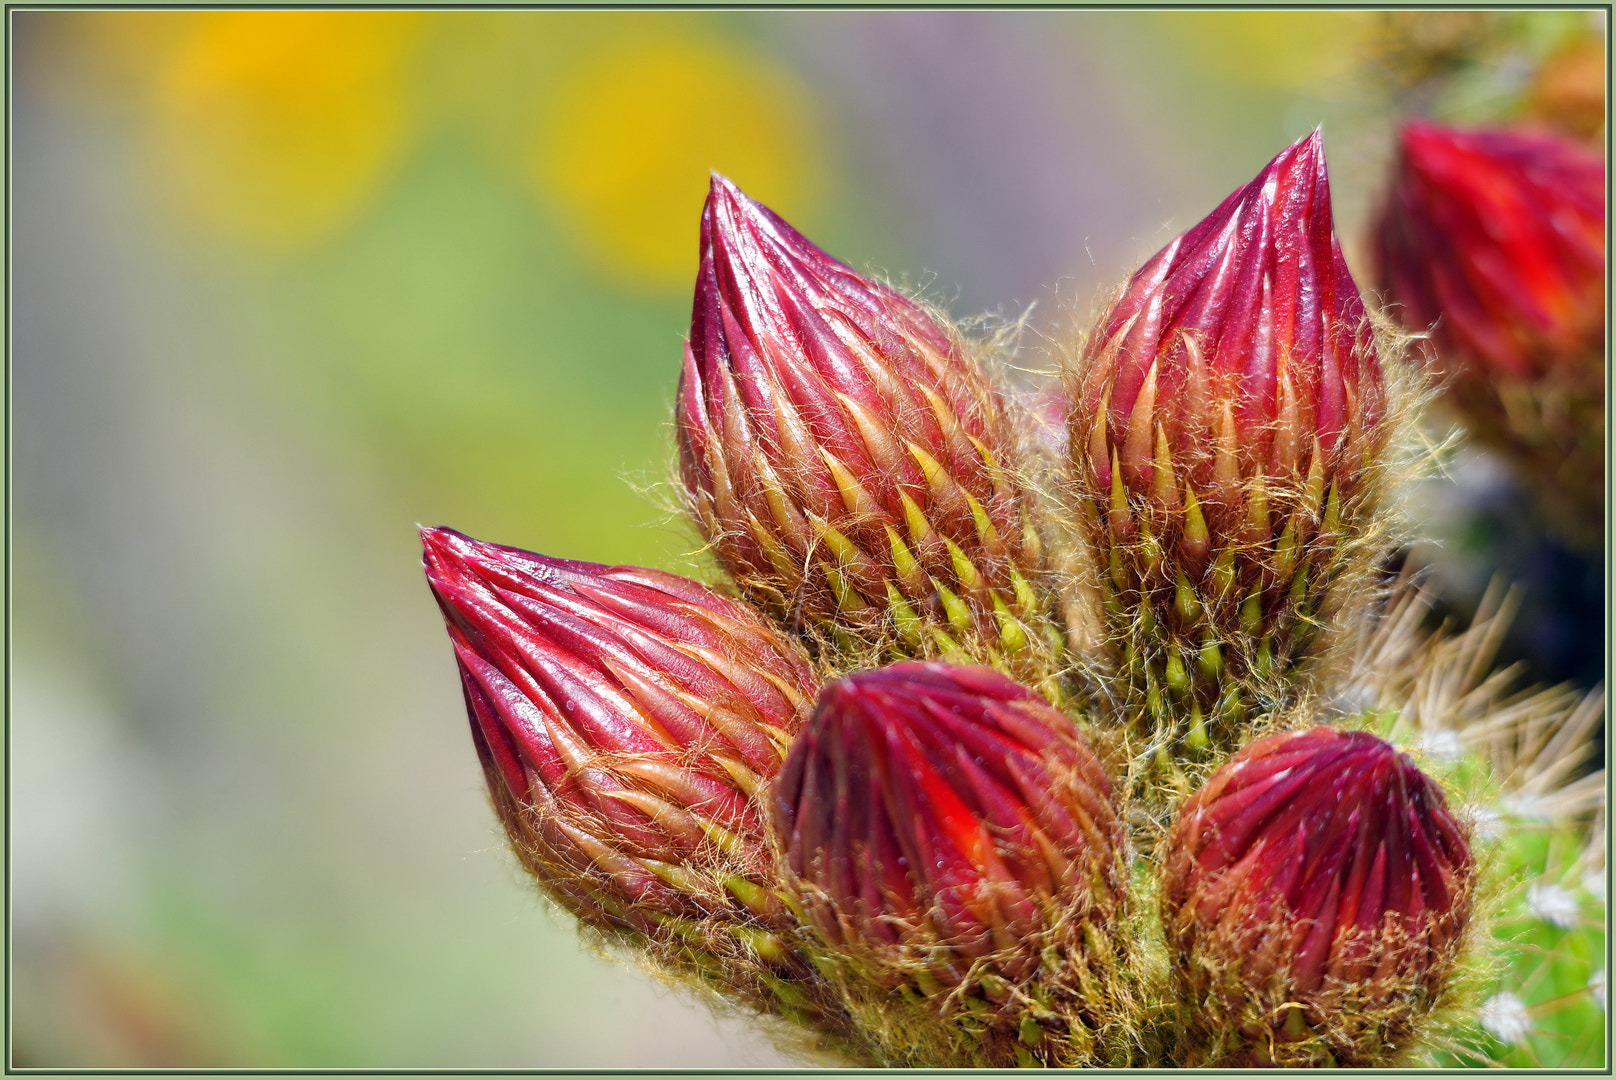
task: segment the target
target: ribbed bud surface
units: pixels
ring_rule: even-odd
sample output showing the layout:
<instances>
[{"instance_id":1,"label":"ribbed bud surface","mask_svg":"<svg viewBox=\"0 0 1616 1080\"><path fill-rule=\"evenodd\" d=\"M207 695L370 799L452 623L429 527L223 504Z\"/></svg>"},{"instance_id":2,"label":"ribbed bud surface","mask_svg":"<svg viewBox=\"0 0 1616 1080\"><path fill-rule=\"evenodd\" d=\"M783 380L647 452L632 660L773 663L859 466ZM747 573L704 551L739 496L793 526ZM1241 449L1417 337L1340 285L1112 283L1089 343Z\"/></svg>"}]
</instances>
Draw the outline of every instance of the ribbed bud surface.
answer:
<instances>
[{"instance_id":1,"label":"ribbed bud surface","mask_svg":"<svg viewBox=\"0 0 1616 1080\"><path fill-rule=\"evenodd\" d=\"M1465 413L1477 438L1507 450L1541 479L1580 493L1585 514L1597 518L1603 496L1603 436L1606 168L1600 153L1553 135L1527 131L1455 129L1412 122L1402 130L1391 190L1376 235L1381 278L1393 311L1413 331L1427 331L1451 400Z\"/></svg>"},{"instance_id":2,"label":"ribbed bud surface","mask_svg":"<svg viewBox=\"0 0 1616 1080\"><path fill-rule=\"evenodd\" d=\"M1203 1030L1225 1064L1385 1066L1408 1046L1408 1037L1439 996L1456 960L1469 913L1475 867L1465 831L1449 809L1441 788L1391 745L1369 733L1319 728L1261 738L1237 754L1186 802L1166 844L1163 896L1163 921L1190 999L1204 1015Z\"/></svg>"},{"instance_id":3,"label":"ribbed bud surface","mask_svg":"<svg viewBox=\"0 0 1616 1080\"><path fill-rule=\"evenodd\" d=\"M998 662L1039 650L1048 628L1044 605L1032 591L1042 560L1001 398L945 329L914 303L831 258L722 177L715 177L701 223L701 263L676 413L682 477L696 519L723 566L750 595L784 622L824 641L898 645L907 655L966 655Z\"/></svg>"},{"instance_id":4,"label":"ribbed bud surface","mask_svg":"<svg viewBox=\"0 0 1616 1080\"><path fill-rule=\"evenodd\" d=\"M1331 608L1330 584L1340 571L1338 549L1358 525L1369 499L1374 461L1384 447L1385 389L1370 324L1335 237L1321 135L1316 132L1287 149L1197 225L1167 246L1132 277L1089 340L1077 377L1070 424L1073 480L1083 502L1124 673L1149 717L1191 714L1196 731L1206 710L1238 708L1224 693L1235 678L1278 676L1311 645L1317 620Z\"/></svg>"},{"instance_id":5,"label":"ribbed bud surface","mask_svg":"<svg viewBox=\"0 0 1616 1080\"><path fill-rule=\"evenodd\" d=\"M653 570L561 560L479 541L445 528L422 529L427 577L441 607L458 662L475 744L503 822L520 858L557 900L591 924L665 936L683 920L722 915L735 920L779 916L779 904L758 885L770 881L771 862L753 792L776 773L813 697L815 683L804 658L754 614L693 581Z\"/></svg>"},{"instance_id":6,"label":"ribbed bud surface","mask_svg":"<svg viewBox=\"0 0 1616 1080\"><path fill-rule=\"evenodd\" d=\"M944 1012L1011 1000L1011 987L1039 984L1047 1002L1091 979L1092 949L1106 950L1121 898L1123 832L1104 770L1070 720L1034 693L989 668L906 662L829 683L773 789L773 823L785 855L787 879L808 922L839 957L851 958L861 979L886 988L905 987L927 996Z\"/></svg>"}]
</instances>

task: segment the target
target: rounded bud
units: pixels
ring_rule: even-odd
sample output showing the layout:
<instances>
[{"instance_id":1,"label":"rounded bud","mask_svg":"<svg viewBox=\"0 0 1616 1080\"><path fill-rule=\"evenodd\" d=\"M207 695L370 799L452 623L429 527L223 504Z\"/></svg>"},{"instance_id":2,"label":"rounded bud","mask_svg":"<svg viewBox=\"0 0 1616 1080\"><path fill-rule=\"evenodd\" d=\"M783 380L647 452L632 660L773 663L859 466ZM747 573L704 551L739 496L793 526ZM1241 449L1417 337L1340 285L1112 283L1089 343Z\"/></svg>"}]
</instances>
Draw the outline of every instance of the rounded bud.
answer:
<instances>
[{"instance_id":1,"label":"rounded bud","mask_svg":"<svg viewBox=\"0 0 1616 1080\"><path fill-rule=\"evenodd\" d=\"M676 413L681 473L692 512L721 564L752 598L790 627L859 652L892 646L909 655L962 655L1033 670L1050 629L1046 604L1032 589L1043 562L1001 397L946 329L908 299L829 257L767 209L716 175L701 221L701 261Z\"/></svg>"},{"instance_id":2,"label":"rounded bud","mask_svg":"<svg viewBox=\"0 0 1616 1080\"><path fill-rule=\"evenodd\" d=\"M1477 438L1510 456L1541 489L1563 494L1565 505L1549 507L1573 525L1596 526L1603 506L1606 170L1600 153L1550 133L1505 130L1461 130L1415 121L1402 129L1390 193L1375 235L1381 279L1392 307L1410 330L1431 332L1430 344L1449 399L1465 417Z\"/></svg>"},{"instance_id":3,"label":"rounded bud","mask_svg":"<svg viewBox=\"0 0 1616 1080\"><path fill-rule=\"evenodd\" d=\"M1194 1026L1204 1041L1202 1063L1369 1066L1390 1064L1409 1044L1409 1035L1440 997L1456 962L1469 914L1476 868L1464 828L1450 811L1441 788L1405 755L1373 734L1320 727L1261 738L1232 757L1186 803L1164 846L1163 919Z\"/></svg>"},{"instance_id":4,"label":"rounded bud","mask_svg":"<svg viewBox=\"0 0 1616 1080\"><path fill-rule=\"evenodd\" d=\"M907 661L828 683L773 789L773 825L784 854L787 883L803 918L858 984L924 995L937 1015L993 1015L1004 1005L1003 1025L990 1021L978 1052L983 1063L1014 1064L1017 1059L994 1034L1007 1024L1016 1043L1021 1019L1012 1003L1034 994L1047 1003L1072 998L1113 968L1111 932L1122 899L1124 833L1104 770L1070 719L1028 689L989 669Z\"/></svg>"}]
</instances>

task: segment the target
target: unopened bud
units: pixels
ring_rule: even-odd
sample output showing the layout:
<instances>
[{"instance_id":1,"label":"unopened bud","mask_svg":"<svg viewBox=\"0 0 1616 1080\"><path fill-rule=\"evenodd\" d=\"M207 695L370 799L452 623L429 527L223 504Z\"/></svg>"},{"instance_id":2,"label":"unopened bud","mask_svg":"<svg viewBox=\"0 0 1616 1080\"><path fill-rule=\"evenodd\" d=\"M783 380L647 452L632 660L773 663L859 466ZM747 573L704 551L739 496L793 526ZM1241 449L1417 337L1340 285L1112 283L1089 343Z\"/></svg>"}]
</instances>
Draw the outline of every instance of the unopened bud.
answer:
<instances>
[{"instance_id":1,"label":"unopened bud","mask_svg":"<svg viewBox=\"0 0 1616 1080\"><path fill-rule=\"evenodd\" d=\"M1263 737L1235 755L1187 801L1166 842L1162 915L1198 1038L1201 1063L1370 1066L1390 1065L1409 1044L1409 1036L1439 1000L1455 964L1469 915L1475 867L1465 831L1448 807L1441 787L1394 747L1369 733L1321 728Z\"/></svg>"},{"instance_id":2,"label":"unopened bud","mask_svg":"<svg viewBox=\"0 0 1616 1080\"><path fill-rule=\"evenodd\" d=\"M1313 646L1317 624L1339 601L1331 590L1343 574L1345 550L1375 499L1376 462L1386 443L1383 378L1368 317L1335 237L1321 135L1317 131L1281 153L1255 178L1140 268L1103 316L1077 373L1070 425L1072 477L1086 508L1087 535L1098 558L1118 652L1135 658L1128 672L1132 703L1154 702L1147 720L1202 739L1202 728L1243 703L1231 684L1274 681Z\"/></svg>"},{"instance_id":3,"label":"unopened bud","mask_svg":"<svg viewBox=\"0 0 1616 1080\"><path fill-rule=\"evenodd\" d=\"M783 922L786 910L770 888L774 873L755 792L775 774L810 705L815 683L803 656L754 614L693 581L653 570L560 560L472 539L447 528L422 529L425 568L456 654L473 735L494 802L517 856L552 897L594 927L630 931L695 952L722 952Z\"/></svg>"},{"instance_id":4,"label":"unopened bud","mask_svg":"<svg viewBox=\"0 0 1616 1080\"><path fill-rule=\"evenodd\" d=\"M1015 1064L1009 1047L1021 1018L1013 1003L1034 996L1050 1005L1091 993L1112 967L1111 934L1121 900L1123 833L1104 770L1071 721L1033 692L990 669L907 661L882 670L861 672L828 684L775 785L772 821L784 853L788 884L805 919L859 983L927 997L936 1013L1004 1014L972 1052L981 1064Z\"/></svg>"},{"instance_id":5,"label":"unopened bud","mask_svg":"<svg viewBox=\"0 0 1616 1080\"><path fill-rule=\"evenodd\" d=\"M1417 121L1403 128L1392 188L1376 234L1381 278L1392 308L1412 331L1431 331L1431 346L1448 395L1477 438L1509 455L1537 487L1566 492L1568 512L1596 525L1603 515L1603 440L1606 168L1599 152L1547 133L1503 130L1459 130Z\"/></svg>"},{"instance_id":6,"label":"unopened bud","mask_svg":"<svg viewBox=\"0 0 1616 1080\"><path fill-rule=\"evenodd\" d=\"M682 475L693 513L719 561L749 595L785 623L822 641L892 647L904 655L962 655L1026 669L1049 635L1047 606L1033 589L1043 563L1019 472L1017 450L1001 397L948 331L916 304L836 261L722 177L715 177L702 219L700 267L676 415Z\"/></svg>"}]
</instances>

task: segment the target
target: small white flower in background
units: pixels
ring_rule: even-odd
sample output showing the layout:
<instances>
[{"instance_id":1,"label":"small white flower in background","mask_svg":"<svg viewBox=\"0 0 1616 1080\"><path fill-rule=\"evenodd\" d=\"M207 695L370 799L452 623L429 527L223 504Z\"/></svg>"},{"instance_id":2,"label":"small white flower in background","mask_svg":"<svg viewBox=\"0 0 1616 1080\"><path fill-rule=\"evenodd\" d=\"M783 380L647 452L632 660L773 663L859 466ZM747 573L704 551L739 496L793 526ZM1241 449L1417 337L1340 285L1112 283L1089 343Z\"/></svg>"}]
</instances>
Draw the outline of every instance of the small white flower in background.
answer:
<instances>
[{"instance_id":1,"label":"small white flower in background","mask_svg":"<svg viewBox=\"0 0 1616 1080\"><path fill-rule=\"evenodd\" d=\"M1556 816L1551 802L1543 796L1527 792L1513 792L1503 796L1500 800L1500 806L1505 813L1526 822L1543 823L1552 823Z\"/></svg>"},{"instance_id":2,"label":"small white flower in background","mask_svg":"<svg viewBox=\"0 0 1616 1080\"><path fill-rule=\"evenodd\" d=\"M1606 877L1603 867L1601 869L1585 875L1582 879L1583 888L1598 901L1604 902L1606 898Z\"/></svg>"},{"instance_id":3,"label":"small white flower in background","mask_svg":"<svg viewBox=\"0 0 1616 1080\"><path fill-rule=\"evenodd\" d=\"M1604 968L1593 973L1588 982L1588 988L1596 1002L1603 1012L1606 1008L1606 974Z\"/></svg>"},{"instance_id":4,"label":"small white flower in background","mask_svg":"<svg viewBox=\"0 0 1616 1080\"><path fill-rule=\"evenodd\" d=\"M1518 1042L1531 1032L1533 1026L1525 1005L1520 998L1510 992L1500 992L1484 1002L1479 1011L1478 1018L1485 1029L1502 1042L1513 1044Z\"/></svg>"},{"instance_id":5,"label":"small white flower in background","mask_svg":"<svg viewBox=\"0 0 1616 1080\"><path fill-rule=\"evenodd\" d=\"M1576 925L1580 916L1580 906L1575 897L1569 890L1551 882L1537 882L1528 887L1526 904L1533 915L1558 927L1568 929Z\"/></svg>"},{"instance_id":6,"label":"small white flower in background","mask_svg":"<svg viewBox=\"0 0 1616 1080\"><path fill-rule=\"evenodd\" d=\"M1477 839L1488 841L1499 840L1504 834L1505 828L1502 816L1490 807L1478 804L1468 807L1467 814L1471 827Z\"/></svg>"},{"instance_id":7,"label":"small white flower in background","mask_svg":"<svg viewBox=\"0 0 1616 1080\"><path fill-rule=\"evenodd\" d=\"M1425 753L1434 758L1446 761L1456 761L1464 756L1465 750L1461 737L1458 732L1445 728L1436 728L1423 731L1420 737L1419 746Z\"/></svg>"}]
</instances>

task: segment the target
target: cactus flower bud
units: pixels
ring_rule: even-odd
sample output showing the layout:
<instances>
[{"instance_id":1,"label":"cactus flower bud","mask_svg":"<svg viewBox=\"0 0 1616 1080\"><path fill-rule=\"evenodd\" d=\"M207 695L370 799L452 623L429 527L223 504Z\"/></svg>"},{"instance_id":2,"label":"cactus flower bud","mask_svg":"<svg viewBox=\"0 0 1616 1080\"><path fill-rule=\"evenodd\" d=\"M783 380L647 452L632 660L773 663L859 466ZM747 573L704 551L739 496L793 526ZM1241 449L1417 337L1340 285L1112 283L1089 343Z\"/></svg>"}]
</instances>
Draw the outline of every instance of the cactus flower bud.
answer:
<instances>
[{"instance_id":1,"label":"cactus flower bud","mask_svg":"<svg viewBox=\"0 0 1616 1080\"><path fill-rule=\"evenodd\" d=\"M1087 955L1112 949L1108 928L1119 914L1124 837L1105 772L1071 721L1041 697L989 668L908 661L829 683L774 787L772 822L785 858L787 882L804 918L859 985L874 986L882 999L896 988L931 1000L932 1015L970 1011L990 1017L1007 1002L1035 994L1049 1004L1113 970L1110 963L1090 965ZM983 1044L969 1051L980 1064L1016 1065L1017 1056L992 1022ZM1009 1043L1037 1047L1039 1039L1024 1038L1013 1008L1006 1006ZM898 1052L888 1063L910 1060Z\"/></svg>"},{"instance_id":2,"label":"cactus flower bud","mask_svg":"<svg viewBox=\"0 0 1616 1080\"><path fill-rule=\"evenodd\" d=\"M1182 978L1202 1018L1195 1023L1205 1064L1387 1066L1409 1045L1408 1036L1439 999L1455 963L1467 921L1475 872L1465 830L1449 810L1441 787L1394 747L1369 733L1321 728L1266 736L1237 753L1187 801L1166 842L1162 915Z\"/></svg>"},{"instance_id":3,"label":"cactus flower bud","mask_svg":"<svg viewBox=\"0 0 1616 1080\"><path fill-rule=\"evenodd\" d=\"M478 541L446 528L422 529L426 575L444 615L460 671L475 744L498 812L518 857L553 898L597 929L638 931L656 942L675 943L688 959L747 941L766 959L780 948L765 931L786 913L771 891L772 865L754 792L777 771L810 703L815 684L804 657L755 615L693 581L653 570L569 561Z\"/></svg>"},{"instance_id":4,"label":"cactus flower bud","mask_svg":"<svg viewBox=\"0 0 1616 1080\"><path fill-rule=\"evenodd\" d=\"M1086 533L1096 554L1108 619L1130 693L1128 708L1160 728L1188 715L1192 739L1204 740L1203 714L1215 706L1227 721L1242 708L1239 680L1267 681L1309 651L1318 622L1339 600L1332 587L1349 565L1345 552L1374 499L1374 462L1384 448L1385 386L1368 317L1334 234L1321 134L1316 132L1291 146L1193 228L1168 245L1135 274L1101 319L1076 374L1070 423L1072 477L1087 514Z\"/></svg>"},{"instance_id":5,"label":"cactus flower bud","mask_svg":"<svg viewBox=\"0 0 1616 1080\"><path fill-rule=\"evenodd\" d=\"M1598 520L1603 503L1603 439L1606 169L1601 154L1555 135L1521 131L1452 129L1416 121L1403 127L1391 191L1376 234L1380 274L1389 299L1412 330L1432 330L1431 343L1450 398L1479 438L1512 456L1537 483L1572 493L1575 513Z\"/></svg>"},{"instance_id":6,"label":"cactus flower bud","mask_svg":"<svg viewBox=\"0 0 1616 1080\"><path fill-rule=\"evenodd\" d=\"M1000 396L947 330L916 304L827 256L768 209L715 175L702 219L700 268L676 411L682 478L694 516L720 562L748 594L783 622L821 641L894 646L904 655L963 655L1024 667L1015 659L1037 653L1049 631L1045 605L1031 587L1042 559L1018 473L1017 451Z\"/></svg>"}]
</instances>

